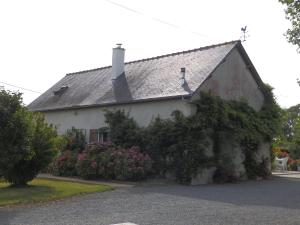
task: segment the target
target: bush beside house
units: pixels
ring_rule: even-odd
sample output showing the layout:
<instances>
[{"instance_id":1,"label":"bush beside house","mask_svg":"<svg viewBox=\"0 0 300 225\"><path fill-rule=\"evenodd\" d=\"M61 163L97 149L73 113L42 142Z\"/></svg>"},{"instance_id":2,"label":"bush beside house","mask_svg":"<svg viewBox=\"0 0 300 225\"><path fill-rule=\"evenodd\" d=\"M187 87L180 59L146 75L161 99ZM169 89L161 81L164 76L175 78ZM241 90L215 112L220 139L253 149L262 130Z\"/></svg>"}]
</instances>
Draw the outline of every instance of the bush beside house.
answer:
<instances>
[{"instance_id":1,"label":"bush beside house","mask_svg":"<svg viewBox=\"0 0 300 225\"><path fill-rule=\"evenodd\" d=\"M57 136L54 128L46 123L42 114L29 112L23 105L21 95L20 93L14 93L3 90L0 93L0 170L4 180L16 186L26 185L29 181L33 180L36 175L50 163L57 152L56 141Z\"/></svg>"},{"instance_id":2,"label":"bush beside house","mask_svg":"<svg viewBox=\"0 0 300 225\"><path fill-rule=\"evenodd\" d=\"M116 145L106 144L98 144L90 145L83 151L77 154L77 163L70 152L63 153L56 161L68 168L68 164L72 161L72 168L79 175L85 178L101 177L110 179L129 180L136 180L145 178L149 173L152 160L152 174L175 179L179 182L187 184L194 183L201 183L203 178L217 182L229 182L244 179L254 179L258 177L266 177L270 175L271 159L270 144L278 129L279 123L280 109L275 102L270 88L269 89L268 96L261 111L257 112L248 106L246 102L226 101L218 97L207 94L201 94L200 99L194 102L197 112L193 115L187 117L178 111L174 111L171 119L156 118L148 127L139 127L135 121L122 111L106 111L106 120L110 133L111 141ZM140 149L131 146L139 146Z\"/></svg>"},{"instance_id":3,"label":"bush beside house","mask_svg":"<svg viewBox=\"0 0 300 225\"><path fill-rule=\"evenodd\" d=\"M141 146L142 151L150 155L153 161L153 168L156 174L160 174L168 177L172 177L181 183L195 183L195 177L201 179L201 175L205 170L210 172L216 182L226 182L249 178L253 179L257 177L266 177L270 175L271 161L270 144L279 127L278 119L280 115L280 109L275 102L270 88L269 87L265 103L261 111L257 112L248 106L246 102L226 101L218 97L202 93L198 101L193 102L198 110L194 115L187 117L183 116L180 112L173 112L173 119L164 119L156 118L147 128L136 128L134 121L126 119L126 127L119 120L126 115L119 112L115 112L114 117L119 116L118 123L111 123L111 119L107 121L111 132L122 132L122 128L129 129L138 129L138 132L130 131L132 134L136 133L136 136L131 136L131 143ZM122 139L118 139L118 136L112 136L112 142L116 142L122 145ZM132 125L128 125L128 121L132 121ZM110 111L109 116L112 117Z\"/></svg>"},{"instance_id":4,"label":"bush beside house","mask_svg":"<svg viewBox=\"0 0 300 225\"><path fill-rule=\"evenodd\" d=\"M152 161L148 155L141 152L138 147L125 148L117 147L110 143L94 143L92 144L86 145L85 149L81 152L73 152L69 150L64 151L61 155L57 157L51 165L49 171L55 175L64 176L73 176L77 175L85 179L93 179L97 178L121 180L126 180L135 181L145 179L150 174L152 166Z\"/></svg>"}]
</instances>

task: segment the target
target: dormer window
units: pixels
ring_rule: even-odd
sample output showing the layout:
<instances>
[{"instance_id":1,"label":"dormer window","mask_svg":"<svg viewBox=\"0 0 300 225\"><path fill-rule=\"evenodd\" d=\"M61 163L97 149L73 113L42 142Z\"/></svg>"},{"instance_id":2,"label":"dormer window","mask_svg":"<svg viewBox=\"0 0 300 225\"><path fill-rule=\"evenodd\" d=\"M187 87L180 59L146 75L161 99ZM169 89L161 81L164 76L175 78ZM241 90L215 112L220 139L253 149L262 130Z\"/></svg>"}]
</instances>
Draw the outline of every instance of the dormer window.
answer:
<instances>
[{"instance_id":1,"label":"dormer window","mask_svg":"<svg viewBox=\"0 0 300 225\"><path fill-rule=\"evenodd\" d=\"M68 88L68 86L67 85L63 85L65 86L61 86L58 90L53 91L54 95L60 95L64 93Z\"/></svg>"}]
</instances>

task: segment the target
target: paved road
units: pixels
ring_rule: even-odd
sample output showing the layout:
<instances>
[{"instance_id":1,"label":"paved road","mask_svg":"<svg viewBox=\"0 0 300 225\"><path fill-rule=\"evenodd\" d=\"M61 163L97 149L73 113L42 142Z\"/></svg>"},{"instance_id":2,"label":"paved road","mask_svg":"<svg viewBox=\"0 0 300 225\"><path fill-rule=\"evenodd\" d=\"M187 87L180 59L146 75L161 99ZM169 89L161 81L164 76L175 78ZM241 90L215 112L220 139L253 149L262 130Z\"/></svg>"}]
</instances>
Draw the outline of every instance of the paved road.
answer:
<instances>
[{"instance_id":1,"label":"paved road","mask_svg":"<svg viewBox=\"0 0 300 225\"><path fill-rule=\"evenodd\" d=\"M267 225L286 224L300 225L300 179L290 178L276 178L278 179L255 182L245 182L237 184L213 185L191 187L178 185L125 188L114 191L88 195L74 198L62 201L29 206L22 206L0 209L0 225L100 225L114 224L128 222L141 225L221 225L225 224L232 225L256 225L260 224Z\"/></svg>"}]
</instances>

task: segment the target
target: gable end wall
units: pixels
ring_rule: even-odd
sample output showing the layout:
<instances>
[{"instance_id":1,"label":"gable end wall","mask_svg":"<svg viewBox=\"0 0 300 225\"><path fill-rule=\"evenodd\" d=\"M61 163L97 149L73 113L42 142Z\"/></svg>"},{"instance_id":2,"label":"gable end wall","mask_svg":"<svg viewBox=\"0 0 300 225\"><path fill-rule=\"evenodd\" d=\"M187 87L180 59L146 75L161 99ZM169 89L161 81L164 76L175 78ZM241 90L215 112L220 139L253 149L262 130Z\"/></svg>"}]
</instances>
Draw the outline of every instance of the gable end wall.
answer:
<instances>
[{"instance_id":1,"label":"gable end wall","mask_svg":"<svg viewBox=\"0 0 300 225\"><path fill-rule=\"evenodd\" d=\"M226 100L246 100L250 106L254 108L257 112L260 110L264 102L264 96L257 83L253 77L245 62L236 47L232 51L210 76L201 86L198 91L210 92L215 95L217 95Z\"/></svg>"}]
</instances>

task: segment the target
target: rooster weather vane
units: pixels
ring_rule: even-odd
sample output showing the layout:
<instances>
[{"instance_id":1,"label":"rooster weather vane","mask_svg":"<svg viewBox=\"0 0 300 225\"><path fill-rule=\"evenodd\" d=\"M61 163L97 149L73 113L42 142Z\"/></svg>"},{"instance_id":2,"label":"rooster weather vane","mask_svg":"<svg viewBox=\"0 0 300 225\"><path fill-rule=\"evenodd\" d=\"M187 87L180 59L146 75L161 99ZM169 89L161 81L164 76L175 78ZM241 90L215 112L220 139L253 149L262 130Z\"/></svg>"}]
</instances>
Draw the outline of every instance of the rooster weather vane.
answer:
<instances>
[{"instance_id":1,"label":"rooster weather vane","mask_svg":"<svg viewBox=\"0 0 300 225\"><path fill-rule=\"evenodd\" d=\"M242 34L241 38L240 36L241 40L241 41L245 42L246 41L246 37L247 38L250 36L246 33L248 33L247 28L247 26L243 27L241 28Z\"/></svg>"}]
</instances>

